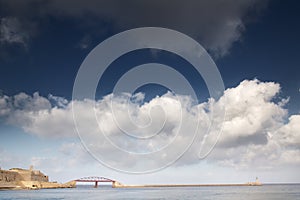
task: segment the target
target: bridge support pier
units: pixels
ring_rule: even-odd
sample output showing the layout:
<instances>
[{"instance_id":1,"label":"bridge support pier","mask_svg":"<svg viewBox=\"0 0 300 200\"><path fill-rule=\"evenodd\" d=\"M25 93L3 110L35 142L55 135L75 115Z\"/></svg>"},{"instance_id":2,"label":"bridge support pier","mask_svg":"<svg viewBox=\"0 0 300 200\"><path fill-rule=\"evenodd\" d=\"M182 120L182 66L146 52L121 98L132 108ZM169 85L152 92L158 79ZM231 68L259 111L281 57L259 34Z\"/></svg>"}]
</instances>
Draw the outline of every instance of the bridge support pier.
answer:
<instances>
[{"instance_id":1,"label":"bridge support pier","mask_svg":"<svg viewBox=\"0 0 300 200\"><path fill-rule=\"evenodd\" d=\"M98 181L95 181L95 185L94 188L97 188L98 186Z\"/></svg>"}]
</instances>

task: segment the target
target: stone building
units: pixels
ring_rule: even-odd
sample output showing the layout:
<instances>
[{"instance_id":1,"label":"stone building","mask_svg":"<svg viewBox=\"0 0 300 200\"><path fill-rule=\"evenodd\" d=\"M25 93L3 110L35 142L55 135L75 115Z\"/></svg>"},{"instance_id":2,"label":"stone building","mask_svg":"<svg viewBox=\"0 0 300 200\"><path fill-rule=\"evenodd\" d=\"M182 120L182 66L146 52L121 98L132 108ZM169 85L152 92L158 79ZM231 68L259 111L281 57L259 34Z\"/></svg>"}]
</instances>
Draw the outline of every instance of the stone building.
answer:
<instances>
[{"instance_id":1,"label":"stone building","mask_svg":"<svg viewBox=\"0 0 300 200\"><path fill-rule=\"evenodd\" d=\"M54 182L49 182L49 177L38 170L34 170L32 166L29 168L31 169L13 168L8 170L4 170L0 169L0 189L30 189L51 188L64 188L75 187L76 183L77 182L71 181L65 184L61 184Z\"/></svg>"},{"instance_id":2,"label":"stone building","mask_svg":"<svg viewBox=\"0 0 300 200\"><path fill-rule=\"evenodd\" d=\"M13 172L15 172L19 174L21 181L35 181L48 182L49 180L48 176L47 176L38 170L33 170L33 169L32 165L29 170L25 169L17 168L13 168L8 171Z\"/></svg>"}]
</instances>

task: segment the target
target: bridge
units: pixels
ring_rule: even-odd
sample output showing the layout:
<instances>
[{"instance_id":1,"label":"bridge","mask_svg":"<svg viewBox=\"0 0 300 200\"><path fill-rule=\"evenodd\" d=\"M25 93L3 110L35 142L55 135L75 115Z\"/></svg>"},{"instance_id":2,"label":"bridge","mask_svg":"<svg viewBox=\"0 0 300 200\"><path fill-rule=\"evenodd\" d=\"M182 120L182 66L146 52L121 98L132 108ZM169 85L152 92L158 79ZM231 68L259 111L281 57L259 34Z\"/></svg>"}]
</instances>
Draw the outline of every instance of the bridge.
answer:
<instances>
[{"instance_id":1,"label":"bridge","mask_svg":"<svg viewBox=\"0 0 300 200\"><path fill-rule=\"evenodd\" d=\"M100 177L92 176L90 177L84 177L79 179L73 180L76 182L94 182L95 184L95 186L93 187L97 188L98 186L98 182L111 182L113 187L114 185L117 181L103 177Z\"/></svg>"}]
</instances>

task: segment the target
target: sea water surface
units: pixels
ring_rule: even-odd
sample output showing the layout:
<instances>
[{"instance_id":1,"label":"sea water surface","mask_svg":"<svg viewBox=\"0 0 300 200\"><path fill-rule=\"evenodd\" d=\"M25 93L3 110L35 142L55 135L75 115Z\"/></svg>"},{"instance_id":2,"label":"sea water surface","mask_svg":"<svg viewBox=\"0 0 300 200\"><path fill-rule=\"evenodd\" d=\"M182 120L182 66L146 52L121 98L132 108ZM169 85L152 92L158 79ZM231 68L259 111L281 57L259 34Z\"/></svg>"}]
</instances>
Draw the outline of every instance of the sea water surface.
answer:
<instances>
[{"instance_id":1,"label":"sea water surface","mask_svg":"<svg viewBox=\"0 0 300 200\"><path fill-rule=\"evenodd\" d=\"M295 200L300 199L300 184L281 184L283 185L275 184L277 185L249 186L244 186L240 187L236 186L208 187L189 187L167 188L113 188L106 186L95 188L91 186L78 186L77 188L65 189L52 189L30 190L18 190L20 191L4 190L0 191L0 200L22 200L26 199L35 200L88 200L109 199L116 200L114 199L127 200L162 200L177 199L206 200L210 199L219 200L261 200Z\"/></svg>"}]
</instances>

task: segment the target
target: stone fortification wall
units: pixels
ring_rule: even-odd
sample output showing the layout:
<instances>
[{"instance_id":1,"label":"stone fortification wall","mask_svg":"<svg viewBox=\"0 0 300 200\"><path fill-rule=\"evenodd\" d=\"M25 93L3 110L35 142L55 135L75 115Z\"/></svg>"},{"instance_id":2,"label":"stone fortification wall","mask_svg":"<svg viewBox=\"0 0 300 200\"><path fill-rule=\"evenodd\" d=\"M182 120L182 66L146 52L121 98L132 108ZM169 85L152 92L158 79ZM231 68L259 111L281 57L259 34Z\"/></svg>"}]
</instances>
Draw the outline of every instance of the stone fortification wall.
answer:
<instances>
[{"instance_id":1,"label":"stone fortification wall","mask_svg":"<svg viewBox=\"0 0 300 200\"><path fill-rule=\"evenodd\" d=\"M31 176L31 181L36 181L47 182L49 181L48 176L47 176L39 171L32 171Z\"/></svg>"},{"instance_id":2,"label":"stone fortification wall","mask_svg":"<svg viewBox=\"0 0 300 200\"><path fill-rule=\"evenodd\" d=\"M13 168L9 170L1 170L0 168L0 189L30 189L51 188L71 188L76 186L76 182L74 181L73 181L63 184L58 183L54 182L49 182L48 176L47 176L39 171L37 170L33 170L31 167L29 170L17 168Z\"/></svg>"},{"instance_id":3,"label":"stone fortification wall","mask_svg":"<svg viewBox=\"0 0 300 200\"><path fill-rule=\"evenodd\" d=\"M17 172L21 177L22 181L36 181L47 182L49 181L48 176L47 176L39 171L37 170L31 170L30 168L30 170L14 168L9 170L9 171L13 172Z\"/></svg>"},{"instance_id":4,"label":"stone fortification wall","mask_svg":"<svg viewBox=\"0 0 300 200\"><path fill-rule=\"evenodd\" d=\"M22 179L22 178L17 172L13 172L8 170L0 170L0 188L6 188L13 187L13 186L18 184Z\"/></svg>"}]
</instances>

